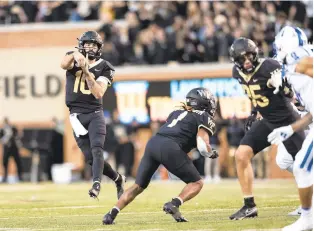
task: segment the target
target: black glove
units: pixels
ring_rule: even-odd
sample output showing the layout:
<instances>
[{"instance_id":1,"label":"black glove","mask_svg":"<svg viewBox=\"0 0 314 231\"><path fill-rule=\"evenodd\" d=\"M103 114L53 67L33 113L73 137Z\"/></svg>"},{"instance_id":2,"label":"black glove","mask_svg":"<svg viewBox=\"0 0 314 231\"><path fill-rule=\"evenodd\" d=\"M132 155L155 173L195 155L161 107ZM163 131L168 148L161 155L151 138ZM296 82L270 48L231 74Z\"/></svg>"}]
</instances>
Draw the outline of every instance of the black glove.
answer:
<instances>
[{"instance_id":1,"label":"black glove","mask_svg":"<svg viewBox=\"0 0 314 231\"><path fill-rule=\"evenodd\" d=\"M286 78L283 78L282 85L279 89L280 89L280 93L281 91L282 93L285 97L292 98L294 96L294 92L293 92L291 84L288 83Z\"/></svg>"},{"instance_id":2,"label":"black glove","mask_svg":"<svg viewBox=\"0 0 314 231\"><path fill-rule=\"evenodd\" d=\"M214 159L218 157L219 155L217 150L213 149L212 150L211 152L200 152L201 155L208 158Z\"/></svg>"},{"instance_id":3,"label":"black glove","mask_svg":"<svg viewBox=\"0 0 314 231\"><path fill-rule=\"evenodd\" d=\"M245 132L249 131L252 125L256 120L257 115L257 111L252 111L251 114L247 119L245 123Z\"/></svg>"},{"instance_id":4,"label":"black glove","mask_svg":"<svg viewBox=\"0 0 314 231\"><path fill-rule=\"evenodd\" d=\"M215 159L219 157L218 151L214 149L213 148L211 153L213 154L208 158Z\"/></svg>"}]
</instances>

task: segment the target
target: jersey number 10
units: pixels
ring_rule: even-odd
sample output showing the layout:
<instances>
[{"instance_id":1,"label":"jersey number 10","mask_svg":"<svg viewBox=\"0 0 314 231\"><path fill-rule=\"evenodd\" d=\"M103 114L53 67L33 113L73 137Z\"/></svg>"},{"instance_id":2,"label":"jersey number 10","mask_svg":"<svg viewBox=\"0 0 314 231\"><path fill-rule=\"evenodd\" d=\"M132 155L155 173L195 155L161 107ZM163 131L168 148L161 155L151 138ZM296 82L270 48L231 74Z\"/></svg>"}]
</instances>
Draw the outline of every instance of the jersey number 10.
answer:
<instances>
[{"instance_id":1,"label":"jersey number 10","mask_svg":"<svg viewBox=\"0 0 314 231\"><path fill-rule=\"evenodd\" d=\"M73 92L77 93L78 91L79 90L80 90L81 93L84 94L88 95L92 93L91 92L89 89L85 89L85 76L83 76L83 72L80 70L81 71L77 71L75 75L76 78L75 79L74 87ZM80 85L80 89L79 89L79 85Z\"/></svg>"}]
</instances>

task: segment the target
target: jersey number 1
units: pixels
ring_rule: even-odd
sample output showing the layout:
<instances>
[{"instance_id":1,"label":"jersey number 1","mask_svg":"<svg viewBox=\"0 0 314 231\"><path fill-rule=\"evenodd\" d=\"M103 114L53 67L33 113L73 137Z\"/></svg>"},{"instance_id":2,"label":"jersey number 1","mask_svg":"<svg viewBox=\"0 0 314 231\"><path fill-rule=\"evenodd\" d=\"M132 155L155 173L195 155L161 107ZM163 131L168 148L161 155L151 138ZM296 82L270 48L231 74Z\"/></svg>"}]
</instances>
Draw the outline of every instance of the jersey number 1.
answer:
<instances>
[{"instance_id":1,"label":"jersey number 1","mask_svg":"<svg viewBox=\"0 0 314 231\"><path fill-rule=\"evenodd\" d=\"M74 87L73 92L77 93L78 92L78 88L83 95L84 94L88 94L87 95L91 94L91 91L89 89L85 89L85 75L83 78L83 73L80 69L80 71L77 71L75 75L76 78L75 79ZM79 89L79 85L80 85L80 89Z\"/></svg>"},{"instance_id":2,"label":"jersey number 1","mask_svg":"<svg viewBox=\"0 0 314 231\"><path fill-rule=\"evenodd\" d=\"M173 120L167 127L174 127L177 123L179 121L183 119L188 113L186 110L185 112L181 113L178 117L178 118Z\"/></svg>"}]
</instances>

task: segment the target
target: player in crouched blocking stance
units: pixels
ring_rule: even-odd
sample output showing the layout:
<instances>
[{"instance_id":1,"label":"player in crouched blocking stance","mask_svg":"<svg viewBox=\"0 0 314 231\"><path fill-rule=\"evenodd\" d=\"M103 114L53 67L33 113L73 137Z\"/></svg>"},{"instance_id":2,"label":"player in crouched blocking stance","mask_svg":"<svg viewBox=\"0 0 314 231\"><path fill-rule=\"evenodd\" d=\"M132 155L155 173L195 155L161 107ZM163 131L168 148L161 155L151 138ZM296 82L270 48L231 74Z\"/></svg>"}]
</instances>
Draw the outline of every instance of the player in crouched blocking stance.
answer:
<instances>
[{"instance_id":1,"label":"player in crouched blocking stance","mask_svg":"<svg viewBox=\"0 0 314 231\"><path fill-rule=\"evenodd\" d=\"M167 121L159 130L156 135L149 140L146 146L145 152L138 169L135 184L125 191L117 203L103 218L103 224L108 225L113 224L115 219L119 212L135 199L136 196L143 192L145 188L149 185L152 176L161 163L168 170L187 184L181 192L179 196L164 204L163 209L167 214L171 214L174 219L178 222L184 222L188 221L180 214L179 208L184 202L193 198L201 191L203 184L203 180L187 154L191 149L197 147L202 155L209 158L217 158L218 154L216 150L212 150L209 141L209 136L213 135L215 131L215 124L213 120L214 114L216 110L216 101L212 94L205 88L194 88L186 95L186 101L181 110L175 110L169 115Z\"/></svg>"},{"instance_id":2,"label":"player in crouched blocking stance","mask_svg":"<svg viewBox=\"0 0 314 231\"><path fill-rule=\"evenodd\" d=\"M93 184L89 192L90 197L97 198L100 192L100 186L102 175L106 175L116 183L118 198L122 195L125 177L114 171L108 163L104 160L103 153L103 147L106 135L106 126L102 105L102 98L108 86L110 86L113 80L114 70L113 66L108 62L100 58L103 44L102 39L98 33L94 31L87 31L79 38L78 51L74 51L68 52L61 62L61 66L66 72L66 104L70 111L70 121L74 132L74 136L79 147L84 154L86 163L92 165L93 179Z\"/></svg>"}]
</instances>

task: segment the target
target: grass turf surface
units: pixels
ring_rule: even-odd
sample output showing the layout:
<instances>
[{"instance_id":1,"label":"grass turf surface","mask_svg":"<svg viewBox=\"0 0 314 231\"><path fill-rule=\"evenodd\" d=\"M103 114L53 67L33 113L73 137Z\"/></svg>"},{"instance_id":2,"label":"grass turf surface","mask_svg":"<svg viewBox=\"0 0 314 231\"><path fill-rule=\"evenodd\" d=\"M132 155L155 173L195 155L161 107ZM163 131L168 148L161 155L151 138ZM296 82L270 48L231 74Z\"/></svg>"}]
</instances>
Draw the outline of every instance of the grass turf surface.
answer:
<instances>
[{"instance_id":1,"label":"grass turf surface","mask_svg":"<svg viewBox=\"0 0 314 231\"><path fill-rule=\"evenodd\" d=\"M50 183L46 183L35 185L30 184L0 185L0 230L46 230L116 230L139 231L183 230L230 231L240 230L244 231L265 230L277 230L295 221L297 217L290 217L286 214L296 208L299 204L296 186L293 180L277 180L255 181L254 186L255 201L258 205L259 213L258 218L235 221L230 221L228 217L242 206L242 198L237 180L225 180L218 184L205 184L200 194L195 198L185 203L180 209L182 213L189 221L188 223L176 223L170 215L166 215L162 210L163 204L178 195L184 185L183 183L171 181L163 182L152 182L146 190L118 215L115 225L107 226L102 226L102 218L117 201L114 183L103 183L99 201L89 198L87 193L91 183L77 183L69 185L57 185Z\"/></svg>"}]
</instances>

